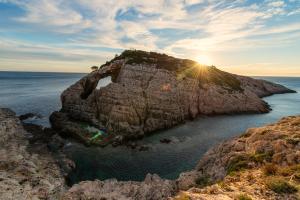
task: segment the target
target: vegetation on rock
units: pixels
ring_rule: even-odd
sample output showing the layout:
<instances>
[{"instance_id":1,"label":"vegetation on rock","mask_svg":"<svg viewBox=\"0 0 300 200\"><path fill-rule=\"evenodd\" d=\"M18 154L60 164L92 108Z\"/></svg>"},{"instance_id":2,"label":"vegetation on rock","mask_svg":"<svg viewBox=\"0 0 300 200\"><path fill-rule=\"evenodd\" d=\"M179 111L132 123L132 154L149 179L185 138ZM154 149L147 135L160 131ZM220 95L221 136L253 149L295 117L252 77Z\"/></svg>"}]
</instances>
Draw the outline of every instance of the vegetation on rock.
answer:
<instances>
[{"instance_id":1,"label":"vegetation on rock","mask_svg":"<svg viewBox=\"0 0 300 200\"><path fill-rule=\"evenodd\" d=\"M245 194L241 194L237 196L236 200L252 200L252 198Z\"/></svg>"},{"instance_id":2,"label":"vegetation on rock","mask_svg":"<svg viewBox=\"0 0 300 200\"><path fill-rule=\"evenodd\" d=\"M289 194L290 193L294 193L298 191L296 187L292 185L288 182L282 178L280 177L272 177L268 179L267 178L266 185L267 185L269 189L273 190L275 192L280 194L285 193Z\"/></svg>"},{"instance_id":3,"label":"vegetation on rock","mask_svg":"<svg viewBox=\"0 0 300 200\"><path fill-rule=\"evenodd\" d=\"M155 65L159 69L163 69L176 72L179 79L183 79L185 77L194 78L200 80L199 84L201 85L211 83L221 86L231 91L243 91L240 81L231 74L226 72L221 71L214 66L210 66L202 65L192 60L186 59L181 59L166 55L154 52L149 52L138 50L126 50L120 55L115 57L115 58L101 66L102 67L109 65L115 61L120 60L125 60L125 64L136 65L144 64L145 65Z\"/></svg>"},{"instance_id":4,"label":"vegetation on rock","mask_svg":"<svg viewBox=\"0 0 300 200\"><path fill-rule=\"evenodd\" d=\"M293 117L287 117L282 119L278 122L264 127L249 129L246 133L239 137L229 141L227 141L212 149L205 155L199 163L196 169L198 173L196 177L201 177L202 174L209 174L211 183L207 186L198 190L197 182L193 187L184 193L193 199L203 199L207 200L212 199L276 199L280 200L291 199L300 199L300 164L299 143L294 141L295 138L300 138L300 115ZM289 138L293 138L293 143L289 141ZM200 178L202 184L204 181Z\"/></svg>"},{"instance_id":5,"label":"vegetation on rock","mask_svg":"<svg viewBox=\"0 0 300 200\"><path fill-rule=\"evenodd\" d=\"M196 179L195 182L197 185L197 186L201 188L202 187L203 187L207 186L211 183L209 178L206 174L206 176L201 176Z\"/></svg>"},{"instance_id":6,"label":"vegetation on rock","mask_svg":"<svg viewBox=\"0 0 300 200\"><path fill-rule=\"evenodd\" d=\"M278 167L275 165L271 163L267 163L263 168L263 171L266 176L275 175L276 175L277 171L278 171Z\"/></svg>"}]
</instances>

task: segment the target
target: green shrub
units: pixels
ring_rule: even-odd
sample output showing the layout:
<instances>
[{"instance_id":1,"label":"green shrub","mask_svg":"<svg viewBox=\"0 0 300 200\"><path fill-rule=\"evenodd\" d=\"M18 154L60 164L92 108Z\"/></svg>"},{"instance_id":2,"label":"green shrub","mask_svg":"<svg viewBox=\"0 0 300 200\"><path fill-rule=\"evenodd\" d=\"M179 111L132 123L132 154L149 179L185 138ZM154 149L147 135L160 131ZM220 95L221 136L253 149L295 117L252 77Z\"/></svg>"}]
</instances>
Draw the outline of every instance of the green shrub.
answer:
<instances>
[{"instance_id":1,"label":"green shrub","mask_svg":"<svg viewBox=\"0 0 300 200\"><path fill-rule=\"evenodd\" d=\"M252 198L245 194L241 194L237 196L236 200L252 200Z\"/></svg>"},{"instance_id":2,"label":"green shrub","mask_svg":"<svg viewBox=\"0 0 300 200\"><path fill-rule=\"evenodd\" d=\"M271 162L272 160L273 153L271 152L264 152L260 153L256 153L252 155L251 156L251 160L257 163L263 163L264 161Z\"/></svg>"},{"instance_id":3,"label":"green shrub","mask_svg":"<svg viewBox=\"0 0 300 200\"><path fill-rule=\"evenodd\" d=\"M276 178L272 177L274 178L269 178L266 182L267 187L275 192L279 194L288 193L286 194L294 193L298 191L297 188L286 181L282 178L278 178L277 176Z\"/></svg>"},{"instance_id":4,"label":"green shrub","mask_svg":"<svg viewBox=\"0 0 300 200\"><path fill-rule=\"evenodd\" d=\"M197 178L196 177L195 183L196 183L198 187L204 187L210 184L210 180L208 176L201 176Z\"/></svg>"},{"instance_id":5,"label":"green shrub","mask_svg":"<svg viewBox=\"0 0 300 200\"><path fill-rule=\"evenodd\" d=\"M249 156L247 155L240 155L236 157L231 160L227 166L227 174L231 174L231 173L243 170L243 169L247 169L249 167L248 164L249 160Z\"/></svg>"},{"instance_id":6,"label":"green shrub","mask_svg":"<svg viewBox=\"0 0 300 200\"><path fill-rule=\"evenodd\" d=\"M234 172L236 172L241 171L241 170L250 168L249 162L250 163L261 163L266 162L264 161L270 162L272 161L272 157L273 153L271 152L265 152L263 153L258 153L250 155L248 154L239 155L232 159L230 161L227 166L226 171L227 169L227 174L231 174Z\"/></svg>"}]
</instances>

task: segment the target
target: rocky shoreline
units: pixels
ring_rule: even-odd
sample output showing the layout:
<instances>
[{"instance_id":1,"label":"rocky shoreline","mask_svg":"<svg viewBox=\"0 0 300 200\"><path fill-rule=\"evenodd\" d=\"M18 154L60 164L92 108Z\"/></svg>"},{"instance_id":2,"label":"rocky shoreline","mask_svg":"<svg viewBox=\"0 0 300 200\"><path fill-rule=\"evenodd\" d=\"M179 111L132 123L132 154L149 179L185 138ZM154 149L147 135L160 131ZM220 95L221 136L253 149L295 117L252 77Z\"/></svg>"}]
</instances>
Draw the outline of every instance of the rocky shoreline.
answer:
<instances>
[{"instance_id":1,"label":"rocky shoreline","mask_svg":"<svg viewBox=\"0 0 300 200\"><path fill-rule=\"evenodd\" d=\"M178 179L173 181L161 179L156 175L147 175L146 179L142 182L109 180L103 181L84 181L75 185L62 197L69 200L80 199L105 199L152 200L170 199L179 200L210 200L215 199L224 200L228 199L279 200L295 200L300 198L300 116L288 117L282 119L276 123L258 128L252 128L248 130L241 136L220 144L208 151L200 161L194 170L182 173Z\"/></svg>"},{"instance_id":2,"label":"rocky shoreline","mask_svg":"<svg viewBox=\"0 0 300 200\"><path fill-rule=\"evenodd\" d=\"M300 116L288 117L282 119L276 123L262 127L249 129L241 136L224 142L209 150L201 159L195 169L189 172L183 172L177 180L165 180L156 175L148 174L143 182L129 181L118 181L113 179L102 181L98 180L92 181L84 181L69 188L65 180L67 172L63 166L74 167L71 162L59 152L59 147L50 145L63 145L63 140L56 134L50 130L43 130L43 134L48 133L46 137L39 136L40 127L29 125L23 125L13 112L7 109L0 109L0 192L0 199L66 199L70 200L83 199L109 200L116 199L148 200L173 199L177 200L186 199L241 199L245 198L250 199L299 199L300 183Z\"/></svg>"},{"instance_id":3,"label":"rocky shoreline","mask_svg":"<svg viewBox=\"0 0 300 200\"><path fill-rule=\"evenodd\" d=\"M87 145L105 146L109 144L119 145L127 141L138 139L159 130L170 128L202 115L234 114L241 113L265 113L270 111L269 105L260 98L276 94L296 92L281 85L248 77L228 73L220 70L213 66L203 66L191 60L175 58L164 54L133 50L126 50L121 55L106 63L97 70L89 74L67 89L61 94L62 110L52 113L50 120L53 128L63 136L72 137ZM112 82L105 87L97 88L98 82L104 77L111 77Z\"/></svg>"},{"instance_id":4,"label":"rocky shoreline","mask_svg":"<svg viewBox=\"0 0 300 200\"><path fill-rule=\"evenodd\" d=\"M0 109L0 192L0 199L6 200L27 199L59 199L62 194L66 191L65 179L64 178L64 173L58 165L57 161L54 157L52 153L50 153L45 143L33 145L34 144L29 144L29 140L32 136L29 132L25 131L21 122L16 116L15 113L8 109Z\"/></svg>"}]
</instances>

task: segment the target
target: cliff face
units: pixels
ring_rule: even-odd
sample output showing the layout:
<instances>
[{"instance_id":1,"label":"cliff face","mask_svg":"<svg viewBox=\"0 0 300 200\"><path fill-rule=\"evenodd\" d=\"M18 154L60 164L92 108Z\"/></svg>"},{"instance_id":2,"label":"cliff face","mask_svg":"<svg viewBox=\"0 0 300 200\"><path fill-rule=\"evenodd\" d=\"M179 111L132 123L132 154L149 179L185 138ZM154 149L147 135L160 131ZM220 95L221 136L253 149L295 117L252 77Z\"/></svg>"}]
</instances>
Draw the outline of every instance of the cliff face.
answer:
<instances>
[{"instance_id":1,"label":"cliff face","mask_svg":"<svg viewBox=\"0 0 300 200\"><path fill-rule=\"evenodd\" d=\"M144 182L119 182L115 180L97 181L87 181L74 185L63 197L63 199L105 199L109 200L114 199L143 200L169 199L180 200L186 199L193 200L213 200L213 199L226 200L235 199L240 200L244 199L249 200L295 200L300 198L300 116L282 118L279 122L263 127L249 129L241 136L220 144L208 151L200 161L194 170L182 173L178 179L174 181L164 180L155 175L148 175Z\"/></svg>"},{"instance_id":2,"label":"cliff face","mask_svg":"<svg viewBox=\"0 0 300 200\"><path fill-rule=\"evenodd\" d=\"M71 134L86 142L87 138L74 130L79 128L74 121L83 121L99 128L105 128L109 136L101 139L100 144L105 144L113 138L121 139L141 137L145 134L161 129L165 129L181 123L188 119L192 119L200 115L236 113L261 113L269 111L269 107L260 97L278 93L293 92L282 86L261 80L257 80L224 72L214 67L209 67L200 65L194 61L174 58L163 54L151 53L140 51L125 51L119 56L103 65L99 70L91 73L64 91L61 96L62 104L62 110L53 114L51 120L53 127L59 130L63 130L67 134ZM110 75L113 83L96 90L99 79ZM97 143L96 139L91 143Z\"/></svg>"},{"instance_id":3,"label":"cliff face","mask_svg":"<svg viewBox=\"0 0 300 200\"><path fill-rule=\"evenodd\" d=\"M0 199L6 200L27 199L57 199L62 195L65 190L65 182L60 170L50 153L41 148L40 148L38 152L33 152L28 149L28 144L27 137L29 134L23 128L19 120L12 111L5 109L0 109Z\"/></svg>"}]
</instances>

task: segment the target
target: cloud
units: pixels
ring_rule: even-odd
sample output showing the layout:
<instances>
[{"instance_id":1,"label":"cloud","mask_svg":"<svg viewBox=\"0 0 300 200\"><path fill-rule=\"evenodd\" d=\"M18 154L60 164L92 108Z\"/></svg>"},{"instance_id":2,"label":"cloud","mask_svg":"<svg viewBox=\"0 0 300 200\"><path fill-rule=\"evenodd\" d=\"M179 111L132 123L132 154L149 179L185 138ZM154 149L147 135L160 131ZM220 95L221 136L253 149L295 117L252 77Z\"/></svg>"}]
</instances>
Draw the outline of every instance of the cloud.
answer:
<instances>
[{"instance_id":1,"label":"cloud","mask_svg":"<svg viewBox=\"0 0 300 200\"><path fill-rule=\"evenodd\" d=\"M36 45L34 41L27 41L23 38L15 41L10 38L9 42L4 42L4 37L0 35L1 51L7 49L20 53L32 54L36 58L50 59L56 55L59 60L72 63L72 59L90 60L102 62L113 54L109 49L117 50L131 48L160 51L184 57L192 57L201 53L205 54L223 51L235 51L239 49L254 48L264 45L272 46L272 39L276 40L277 45L287 45L299 29L300 24L289 22L288 18L297 17L300 9L299 1L293 0L286 1L278 0L266 0L262 1L238 0L221 1L213 0L146 0L142 1L130 0L116 0L112 1L100 0L0 0L2 4L8 3L13 4L24 10L24 15L18 17L10 16L16 23L15 30L19 26L24 30L38 34L41 29L49 34L44 35L51 37L50 33L62 38L61 44ZM172 34L159 34L151 30L158 30L165 33L169 30ZM288 23L276 21L279 16L281 20L287 19ZM9 30L2 27L1 33ZM260 38L270 34L271 38ZM47 53L54 56L46 57Z\"/></svg>"}]
</instances>

